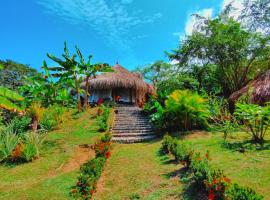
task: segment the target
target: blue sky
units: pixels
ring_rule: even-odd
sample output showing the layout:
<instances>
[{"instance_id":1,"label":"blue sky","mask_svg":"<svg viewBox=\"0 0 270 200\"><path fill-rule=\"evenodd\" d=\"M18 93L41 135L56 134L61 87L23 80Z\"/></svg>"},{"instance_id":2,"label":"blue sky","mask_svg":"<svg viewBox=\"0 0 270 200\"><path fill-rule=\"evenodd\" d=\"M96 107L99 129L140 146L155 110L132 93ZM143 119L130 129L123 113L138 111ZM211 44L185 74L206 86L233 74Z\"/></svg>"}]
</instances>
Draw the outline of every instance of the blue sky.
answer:
<instances>
[{"instance_id":1,"label":"blue sky","mask_svg":"<svg viewBox=\"0 0 270 200\"><path fill-rule=\"evenodd\" d=\"M10 0L1 2L0 23L1 28L0 35L0 59L11 59L23 63L28 64L33 67L39 69L44 59L51 65L55 65L46 56L47 52L57 55L61 55L63 48L63 42L66 40L71 51L76 44L80 47L84 55L87 56L91 53L94 57L93 62L105 62L114 65L118 60L120 64L129 69L162 59L167 59L164 55L164 51L169 51L178 46L179 41L179 37L189 34L192 30L192 19L191 14L196 13L200 13L206 16L213 16L219 11L226 0L113 0Z\"/></svg>"}]
</instances>

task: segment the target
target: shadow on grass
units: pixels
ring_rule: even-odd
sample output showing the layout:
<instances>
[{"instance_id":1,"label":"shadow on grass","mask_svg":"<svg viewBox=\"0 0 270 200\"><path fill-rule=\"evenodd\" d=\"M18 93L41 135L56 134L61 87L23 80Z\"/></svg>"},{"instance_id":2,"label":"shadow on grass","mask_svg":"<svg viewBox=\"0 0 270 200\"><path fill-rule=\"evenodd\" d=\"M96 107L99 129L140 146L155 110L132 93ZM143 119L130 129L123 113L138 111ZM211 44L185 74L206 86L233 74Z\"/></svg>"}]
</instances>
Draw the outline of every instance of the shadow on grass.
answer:
<instances>
[{"instance_id":1,"label":"shadow on grass","mask_svg":"<svg viewBox=\"0 0 270 200\"><path fill-rule=\"evenodd\" d=\"M184 188L182 194L183 199L188 200L208 200L207 193L208 192L204 191L200 188L198 188L194 181L190 180L189 180L185 182Z\"/></svg>"},{"instance_id":2,"label":"shadow on grass","mask_svg":"<svg viewBox=\"0 0 270 200\"><path fill-rule=\"evenodd\" d=\"M237 151L241 153L245 153L247 151L255 151L270 150L270 143L269 141L265 141L263 145L254 144L251 140L244 140L242 141L231 142L225 141L221 144L222 149L223 148L228 149L233 151Z\"/></svg>"},{"instance_id":3,"label":"shadow on grass","mask_svg":"<svg viewBox=\"0 0 270 200\"><path fill-rule=\"evenodd\" d=\"M190 172L188 168L184 166L183 166L178 169L168 173L161 175L163 176L167 179L173 179L175 178L180 180L183 185L183 190L179 197L181 196L181 199L190 200L207 200L207 193L200 188L199 189L193 180ZM176 160L171 158L169 155L162 151L162 149L157 150L157 154L160 158L160 160L163 165L174 164L179 164Z\"/></svg>"}]
</instances>

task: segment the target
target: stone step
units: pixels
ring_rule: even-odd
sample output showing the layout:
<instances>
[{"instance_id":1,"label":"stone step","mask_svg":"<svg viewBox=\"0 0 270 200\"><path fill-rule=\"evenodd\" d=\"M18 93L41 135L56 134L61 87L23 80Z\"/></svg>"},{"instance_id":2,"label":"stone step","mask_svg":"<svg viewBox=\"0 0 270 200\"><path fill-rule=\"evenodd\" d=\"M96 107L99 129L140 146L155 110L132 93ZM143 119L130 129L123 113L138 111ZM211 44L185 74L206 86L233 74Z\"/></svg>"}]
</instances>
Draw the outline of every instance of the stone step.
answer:
<instances>
[{"instance_id":1,"label":"stone step","mask_svg":"<svg viewBox=\"0 0 270 200\"><path fill-rule=\"evenodd\" d=\"M142 127L138 126L129 127L121 126L116 126L118 127L113 127L110 129L114 131L121 130L153 130L154 128L150 126L147 127L141 126Z\"/></svg>"},{"instance_id":2,"label":"stone step","mask_svg":"<svg viewBox=\"0 0 270 200\"><path fill-rule=\"evenodd\" d=\"M150 125L140 125L136 124L138 125L129 125L123 126L117 125L111 128L114 130L118 130L119 129L123 130L123 129L127 130L134 129L140 130L140 129L144 130L145 129L154 129L154 127Z\"/></svg>"},{"instance_id":3,"label":"stone step","mask_svg":"<svg viewBox=\"0 0 270 200\"><path fill-rule=\"evenodd\" d=\"M131 121L127 120L124 120L120 121L116 121L114 124L126 125L125 124L127 125L132 124L130 125L135 124L147 124L147 125L152 123L149 121L145 121L133 120Z\"/></svg>"},{"instance_id":4,"label":"stone step","mask_svg":"<svg viewBox=\"0 0 270 200\"><path fill-rule=\"evenodd\" d=\"M155 133L154 132L144 133L136 133L132 132L130 133L115 133L114 132L113 137L128 137L133 136L131 137L138 136L155 136Z\"/></svg>"},{"instance_id":5,"label":"stone step","mask_svg":"<svg viewBox=\"0 0 270 200\"><path fill-rule=\"evenodd\" d=\"M116 115L116 119L119 120L130 120L130 121L134 120L138 121L136 120L143 121L150 121L150 119L149 118L141 117L117 117Z\"/></svg>"},{"instance_id":6,"label":"stone step","mask_svg":"<svg viewBox=\"0 0 270 200\"><path fill-rule=\"evenodd\" d=\"M112 129L112 133L146 133L153 132L153 129L137 130L139 129L130 130L126 130L128 129L124 130L126 129L120 130L121 129L117 130Z\"/></svg>"},{"instance_id":7,"label":"stone step","mask_svg":"<svg viewBox=\"0 0 270 200\"><path fill-rule=\"evenodd\" d=\"M112 142L123 143L135 143L151 140L153 139L157 136L155 135L152 135L148 136L138 136L122 137L114 137L112 138Z\"/></svg>"}]
</instances>

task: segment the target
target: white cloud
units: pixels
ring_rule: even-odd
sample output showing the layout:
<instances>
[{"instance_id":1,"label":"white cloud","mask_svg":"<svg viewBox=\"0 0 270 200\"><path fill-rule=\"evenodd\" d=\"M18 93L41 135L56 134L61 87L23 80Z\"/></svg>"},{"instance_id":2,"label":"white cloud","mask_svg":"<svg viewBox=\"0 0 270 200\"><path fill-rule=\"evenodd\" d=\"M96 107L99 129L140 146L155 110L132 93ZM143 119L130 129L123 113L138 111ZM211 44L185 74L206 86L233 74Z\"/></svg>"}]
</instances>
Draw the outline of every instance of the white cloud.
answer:
<instances>
[{"instance_id":1,"label":"white cloud","mask_svg":"<svg viewBox=\"0 0 270 200\"><path fill-rule=\"evenodd\" d=\"M57 15L69 23L86 25L90 27L97 33L104 38L107 43L110 47L114 47L118 51L123 52L126 54L132 54L132 41L130 40L129 31L130 29L138 26L144 24L152 23L158 18L162 17L162 13L157 13L151 16L139 17L140 12L129 13L126 8L124 4L132 3L134 0L115 0L111 1L103 0L37 0L37 2L45 8L47 12L53 15Z\"/></svg>"},{"instance_id":2,"label":"white cloud","mask_svg":"<svg viewBox=\"0 0 270 200\"><path fill-rule=\"evenodd\" d=\"M209 9L205 9L195 12L194 12L191 14L190 14L186 23L185 27L185 31L186 35L191 35L194 29L194 26L196 22L196 17L192 15L193 14L198 14L202 16L207 18L211 18L213 17L213 13L214 9L212 8L207 8Z\"/></svg>"}]
</instances>

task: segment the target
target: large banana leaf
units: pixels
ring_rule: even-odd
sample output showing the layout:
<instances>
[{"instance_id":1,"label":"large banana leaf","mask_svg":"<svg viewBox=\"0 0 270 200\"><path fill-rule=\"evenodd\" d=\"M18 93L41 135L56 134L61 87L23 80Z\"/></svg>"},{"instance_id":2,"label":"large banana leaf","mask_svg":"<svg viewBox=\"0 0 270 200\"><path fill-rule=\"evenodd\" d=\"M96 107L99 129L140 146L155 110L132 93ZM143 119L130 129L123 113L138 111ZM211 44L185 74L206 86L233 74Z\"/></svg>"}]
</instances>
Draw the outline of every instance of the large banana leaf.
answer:
<instances>
[{"instance_id":1,"label":"large banana leaf","mask_svg":"<svg viewBox=\"0 0 270 200\"><path fill-rule=\"evenodd\" d=\"M11 101L9 99L2 96L0 96L0 108L7 110L14 111L23 111L23 109L18 106Z\"/></svg>"},{"instance_id":2,"label":"large banana leaf","mask_svg":"<svg viewBox=\"0 0 270 200\"><path fill-rule=\"evenodd\" d=\"M13 101L22 101L24 98L22 96L15 92L2 86L0 86L0 96L7 98Z\"/></svg>"}]
</instances>

